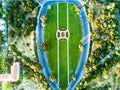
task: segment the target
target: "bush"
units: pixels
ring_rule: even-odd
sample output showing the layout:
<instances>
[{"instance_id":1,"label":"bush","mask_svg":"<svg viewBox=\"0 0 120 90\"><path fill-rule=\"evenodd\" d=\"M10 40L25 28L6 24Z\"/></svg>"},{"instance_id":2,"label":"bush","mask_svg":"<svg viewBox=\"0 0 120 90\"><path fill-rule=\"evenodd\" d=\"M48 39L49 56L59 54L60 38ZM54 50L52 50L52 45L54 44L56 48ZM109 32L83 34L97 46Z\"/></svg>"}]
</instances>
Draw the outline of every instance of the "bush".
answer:
<instances>
[{"instance_id":1,"label":"bush","mask_svg":"<svg viewBox=\"0 0 120 90\"><path fill-rule=\"evenodd\" d=\"M43 51L47 51L49 48L49 46L47 42L45 42L40 45L42 46L40 46Z\"/></svg>"}]
</instances>

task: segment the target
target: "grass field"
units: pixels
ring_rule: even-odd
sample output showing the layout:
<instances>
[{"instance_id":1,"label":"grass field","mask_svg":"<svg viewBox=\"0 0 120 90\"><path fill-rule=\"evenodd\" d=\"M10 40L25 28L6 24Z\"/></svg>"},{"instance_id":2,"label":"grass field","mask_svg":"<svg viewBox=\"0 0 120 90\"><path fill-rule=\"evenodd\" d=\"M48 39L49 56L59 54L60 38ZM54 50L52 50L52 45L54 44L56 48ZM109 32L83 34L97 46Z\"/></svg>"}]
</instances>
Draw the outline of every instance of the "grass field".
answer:
<instances>
[{"instance_id":1,"label":"grass field","mask_svg":"<svg viewBox=\"0 0 120 90\"><path fill-rule=\"evenodd\" d=\"M69 44L69 62L70 69L69 67L70 73L69 72L70 79L73 74L74 74L77 67L80 56L80 52L78 48L79 41L80 41L82 37L82 33L81 22L79 16L75 11L75 7L73 5L69 4L68 8L69 14L68 13L69 19L69 24L68 29L70 33ZM44 36L45 42L48 42L49 46L49 50L46 52L47 54L48 63L51 70L52 74L56 76L56 78L58 78L57 71L58 70L57 65L57 41L56 37L57 25L57 6L56 4L51 6L53 7L49 10L48 9L47 18L48 18L47 25L45 28L45 31ZM67 87L68 81L67 70L67 40L60 40L59 43L59 68L60 72L59 75L60 81L60 85L59 83L61 89L63 90ZM60 4L59 5L59 28L60 30L64 28L65 29L67 29L67 4L63 3L62 3Z\"/></svg>"},{"instance_id":2,"label":"grass field","mask_svg":"<svg viewBox=\"0 0 120 90\"><path fill-rule=\"evenodd\" d=\"M56 37L57 25L57 11L56 13L57 9L57 5L53 5L51 9L52 10L48 10L47 19L48 17L47 26L45 27L45 31L44 36L45 42L48 42L49 46L49 50L46 52L48 60L48 63L51 70L53 74L57 77L57 41Z\"/></svg>"},{"instance_id":3,"label":"grass field","mask_svg":"<svg viewBox=\"0 0 120 90\"><path fill-rule=\"evenodd\" d=\"M60 4L59 5L59 22L60 26L59 24L60 29L63 28L66 30L67 26L67 13L66 12L67 10L66 5L67 7L66 3L62 3Z\"/></svg>"},{"instance_id":4,"label":"grass field","mask_svg":"<svg viewBox=\"0 0 120 90\"><path fill-rule=\"evenodd\" d=\"M75 7L73 5L69 5L69 30L70 34L69 43L69 48L70 62L70 76L75 73L75 71L77 67L80 56L80 52L78 48L79 43L82 38L82 32L81 23L79 15L77 15L75 11Z\"/></svg>"},{"instance_id":5,"label":"grass field","mask_svg":"<svg viewBox=\"0 0 120 90\"><path fill-rule=\"evenodd\" d=\"M58 43L61 43L59 44L60 48L59 47L60 51L59 49L60 59L60 86L61 88L65 88L67 85L67 77L68 79L67 74L67 50L66 45L67 47L67 41L66 40L62 40Z\"/></svg>"}]
</instances>

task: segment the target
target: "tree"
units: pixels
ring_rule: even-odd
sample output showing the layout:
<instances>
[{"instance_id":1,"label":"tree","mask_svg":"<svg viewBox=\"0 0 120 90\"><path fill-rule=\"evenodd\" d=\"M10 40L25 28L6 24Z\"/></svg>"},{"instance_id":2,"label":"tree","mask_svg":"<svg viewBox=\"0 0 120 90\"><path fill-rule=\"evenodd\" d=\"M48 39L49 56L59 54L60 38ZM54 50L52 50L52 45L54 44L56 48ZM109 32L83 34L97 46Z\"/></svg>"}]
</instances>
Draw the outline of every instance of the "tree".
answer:
<instances>
[{"instance_id":1,"label":"tree","mask_svg":"<svg viewBox=\"0 0 120 90\"><path fill-rule=\"evenodd\" d=\"M40 46L43 51L47 51L49 48L49 46L47 42L45 42L40 45L42 46Z\"/></svg>"},{"instance_id":2,"label":"tree","mask_svg":"<svg viewBox=\"0 0 120 90\"><path fill-rule=\"evenodd\" d=\"M11 84L9 83L5 83L7 84L2 84L2 90L10 90L11 86Z\"/></svg>"},{"instance_id":3,"label":"tree","mask_svg":"<svg viewBox=\"0 0 120 90\"><path fill-rule=\"evenodd\" d=\"M0 1L0 19L2 16L3 11L2 6L2 1Z\"/></svg>"},{"instance_id":4,"label":"tree","mask_svg":"<svg viewBox=\"0 0 120 90\"><path fill-rule=\"evenodd\" d=\"M13 39L15 36L15 31L11 30L9 32L9 37L10 35Z\"/></svg>"},{"instance_id":5,"label":"tree","mask_svg":"<svg viewBox=\"0 0 120 90\"><path fill-rule=\"evenodd\" d=\"M25 17L24 13L19 12L23 10L20 9L21 3L20 1L14 1L10 3L6 10L6 16L8 17L5 17L8 24L12 25L12 26L17 28L21 28L21 26L24 20L24 15Z\"/></svg>"},{"instance_id":6,"label":"tree","mask_svg":"<svg viewBox=\"0 0 120 90\"><path fill-rule=\"evenodd\" d=\"M81 52L85 49L84 48L83 44L79 44L79 49Z\"/></svg>"},{"instance_id":7,"label":"tree","mask_svg":"<svg viewBox=\"0 0 120 90\"><path fill-rule=\"evenodd\" d=\"M30 34L32 32L30 31L35 31L36 27L36 23L37 19L36 17L29 17L27 21L25 22L25 26L23 30L22 31L25 36Z\"/></svg>"},{"instance_id":8,"label":"tree","mask_svg":"<svg viewBox=\"0 0 120 90\"><path fill-rule=\"evenodd\" d=\"M4 43L4 39L2 35L3 35L1 30L0 32L0 45Z\"/></svg>"},{"instance_id":9,"label":"tree","mask_svg":"<svg viewBox=\"0 0 120 90\"><path fill-rule=\"evenodd\" d=\"M0 63L2 71L4 74L6 72L7 66L6 55L6 51L5 53L4 48L2 48L2 52L0 58Z\"/></svg>"},{"instance_id":10,"label":"tree","mask_svg":"<svg viewBox=\"0 0 120 90\"><path fill-rule=\"evenodd\" d=\"M49 80L52 82L54 82L56 79L54 75L50 75L52 76L49 76Z\"/></svg>"},{"instance_id":11,"label":"tree","mask_svg":"<svg viewBox=\"0 0 120 90\"><path fill-rule=\"evenodd\" d=\"M22 5L25 13L29 13L33 11L33 10L37 5L38 4L33 1L35 0L29 0L25 1L27 0L22 0Z\"/></svg>"}]
</instances>

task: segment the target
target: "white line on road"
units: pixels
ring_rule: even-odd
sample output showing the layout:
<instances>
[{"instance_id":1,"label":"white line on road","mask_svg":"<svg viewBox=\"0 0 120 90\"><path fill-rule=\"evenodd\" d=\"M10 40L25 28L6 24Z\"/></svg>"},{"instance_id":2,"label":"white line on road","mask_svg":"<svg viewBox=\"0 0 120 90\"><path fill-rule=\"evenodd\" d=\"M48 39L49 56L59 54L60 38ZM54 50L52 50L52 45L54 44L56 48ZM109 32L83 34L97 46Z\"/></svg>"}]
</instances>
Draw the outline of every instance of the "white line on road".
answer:
<instances>
[{"instance_id":1,"label":"white line on road","mask_svg":"<svg viewBox=\"0 0 120 90\"><path fill-rule=\"evenodd\" d=\"M68 11L68 2L67 4L67 31L69 28L69 22Z\"/></svg>"},{"instance_id":2,"label":"white line on road","mask_svg":"<svg viewBox=\"0 0 120 90\"><path fill-rule=\"evenodd\" d=\"M67 65L68 71L67 69L68 73L67 71L68 75L68 85L69 83L69 39L67 39Z\"/></svg>"},{"instance_id":3,"label":"white line on road","mask_svg":"<svg viewBox=\"0 0 120 90\"><path fill-rule=\"evenodd\" d=\"M58 74L57 76L58 80L58 86L59 84L59 39L57 37L57 66L58 72L57 70ZM57 30L59 30L59 3L57 3Z\"/></svg>"},{"instance_id":4,"label":"white line on road","mask_svg":"<svg viewBox=\"0 0 120 90\"><path fill-rule=\"evenodd\" d=\"M59 30L59 3L57 3L57 30Z\"/></svg>"},{"instance_id":5,"label":"white line on road","mask_svg":"<svg viewBox=\"0 0 120 90\"><path fill-rule=\"evenodd\" d=\"M68 36L67 43L67 69L68 81L68 86L69 84L69 38ZM68 19L69 21L68 13L69 15L68 8L68 2L67 4L67 31L69 28L69 22Z\"/></svg>"},{"instance_id":6,"label":"white line on road","mask_svg":"<svg viewBox=\"0 0 120 90\"><path fill-rule=\"evenodd\" d=\"M57 64L58 68L57 66L58 70L58 86L59 84L59 40L57 40Z\"/></svg>"}]
</instances>

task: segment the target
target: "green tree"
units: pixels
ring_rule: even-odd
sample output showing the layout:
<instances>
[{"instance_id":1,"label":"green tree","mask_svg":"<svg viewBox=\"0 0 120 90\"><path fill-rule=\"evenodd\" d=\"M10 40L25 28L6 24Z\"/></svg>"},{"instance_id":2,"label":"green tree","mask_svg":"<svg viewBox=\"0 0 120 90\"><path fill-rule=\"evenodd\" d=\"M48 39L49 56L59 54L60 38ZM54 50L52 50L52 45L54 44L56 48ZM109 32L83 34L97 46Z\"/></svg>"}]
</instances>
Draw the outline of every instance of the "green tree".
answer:
<instances>
[{"instance_id":1,"label":"green tree","mask_svg":"<svg viewBox=\"0 0 120 90\"><path fill-rule=\"evenodd\" d=\"M56 79L54 75L50 75L52 76L49 76L49 80L52 82L54 82Z\"/></svg>"},{"instance_id":2,"label":"green tree","mask_svg":"<svg viewBox=\"0 0 120 90\"><path fill-rule=\"evenodd\" d=\"M29 0L25 1L27 0L22 0L22 5L24 9L25 14L26 13L29 13L33 11L33 9L37 6L37 2L36 4L33 0Z\"/></svg>"},{"instance_id":3,"label":"green tree","mask_svg":"<svg viewBox=\"0 0 120 90\"><path fill-rule=\"evenodd\" d=\"M47 51L49 48L49 46L47 42L45 42L40 45L40 46L43 51Z\"/></svg>"}]
</instances>

